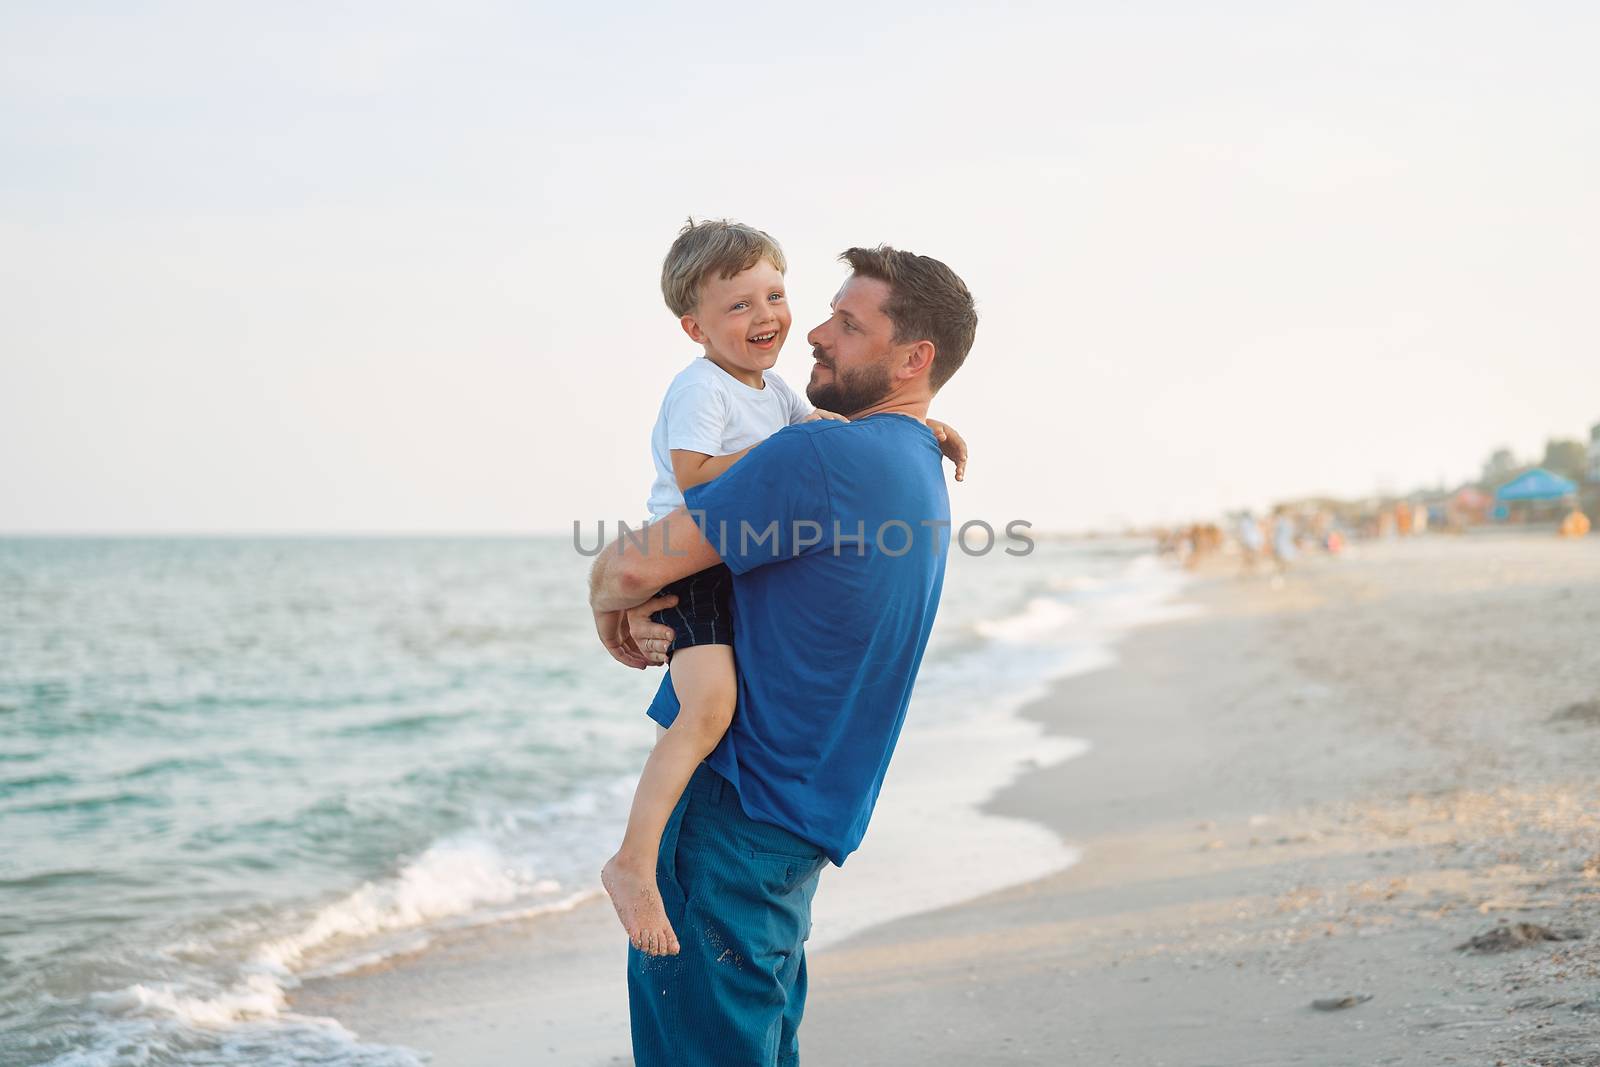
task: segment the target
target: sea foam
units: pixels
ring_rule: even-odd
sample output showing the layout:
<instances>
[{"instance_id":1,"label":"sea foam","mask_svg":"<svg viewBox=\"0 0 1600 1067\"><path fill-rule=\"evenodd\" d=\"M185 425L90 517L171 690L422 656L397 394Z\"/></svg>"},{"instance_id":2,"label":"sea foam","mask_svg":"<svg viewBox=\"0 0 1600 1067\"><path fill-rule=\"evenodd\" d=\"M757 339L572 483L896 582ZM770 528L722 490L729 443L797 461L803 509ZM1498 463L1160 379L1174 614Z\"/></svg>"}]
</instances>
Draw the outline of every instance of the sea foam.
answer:
<instances>
[{"instance_id":1,"label":"sea foam","mask_svg":"<svg viewBox=\"0 0 1600 1067\"><path fill-rule=\"evenodd\" d=\"M199 976L187 981L154 981L90 995L90 1044L50 1061L50 1067L94 1067L124 1063L129 1047L160 1061L161 1054L193 1047L196 1041L217 1047L239 1039L220 1032L249 1030L270 1047L257 1062L270 1066L317 1062L352 1067L412 1067L423 1062L410 1049L366 1043L333 1019L291 1012L288 994L306 978L343 973L426 948L437 930L566 911L599 892L588 888L562 894L559 881L535 877L512 861L490 840L460 834L429 847L390 878L370 881L312 913L296 930L260 941L245 957L234 980L218 988ZM209 947L189 939L171 948L192 953Z\"/></svg>"}]
</instances>

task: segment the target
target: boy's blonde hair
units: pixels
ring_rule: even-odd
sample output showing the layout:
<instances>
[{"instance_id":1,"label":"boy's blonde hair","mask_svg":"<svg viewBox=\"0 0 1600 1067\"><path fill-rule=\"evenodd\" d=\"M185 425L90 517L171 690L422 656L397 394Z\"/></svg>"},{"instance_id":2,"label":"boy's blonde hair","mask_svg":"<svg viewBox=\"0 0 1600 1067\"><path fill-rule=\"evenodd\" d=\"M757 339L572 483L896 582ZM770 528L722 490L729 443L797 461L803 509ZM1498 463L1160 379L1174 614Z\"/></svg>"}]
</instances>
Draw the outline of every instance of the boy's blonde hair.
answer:
<instances>
[{"instance_id":1,"label":"boy's blonde hair","mask_svg":"<svg viewBox=\"0 0 1600 1067\"><path fill-rule=\"evenodd\" d=\"M691 216L669 249L662 268L661 287L666 304L675 315L681 317L694 311L698 303L701 286L714 272L721 278L730 278L753 267L763 259L769 260L780 273L786 273L786 260L779 244L767 233L744 224L724 219L695 221Z\"/></svg>"}]
</instances>

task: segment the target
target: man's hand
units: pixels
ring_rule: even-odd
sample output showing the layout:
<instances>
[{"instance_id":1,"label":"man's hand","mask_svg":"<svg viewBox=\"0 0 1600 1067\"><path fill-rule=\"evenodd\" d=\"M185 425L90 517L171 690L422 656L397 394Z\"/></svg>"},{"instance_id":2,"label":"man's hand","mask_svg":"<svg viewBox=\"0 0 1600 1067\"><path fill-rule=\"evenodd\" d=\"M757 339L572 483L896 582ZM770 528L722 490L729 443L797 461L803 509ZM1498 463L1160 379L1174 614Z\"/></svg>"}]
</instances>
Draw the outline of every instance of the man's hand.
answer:
<instances>
[{"instance_id":1,"label":"man's hand","mask_svg":"<svg viewBox=\"0 0 1600 1067\"><path fill-rule=\"evenodd\" d=\"M650 614L678 603L677 596L668 595L653 599L630 609L594 613L596 628L602 644L617 661L636 670L666 663L666 653L675 635L673 628L651 621Z\"/></svg>"},{"instance_id":2,"label":"man's hand","mask_svg":"<svg viewBox=\"0 0 1600 1067\"><path fill-rule=\"evenodd\" d=\"M679 598L674 595L667 595L653 600L625 612L625 623L629 637L633 645L651 665L661 665L667 662L669 649L676 635L672 627L652 621L651 615L661 609L675 605Z\"/></svg>"},{"instance_id":3,"label":"man's hand","mask_svg":"<svg viewBox=\"0 0 1600 1067\"><path fill-rule=\"evenodd\" d=\"M819 408L813 410L810 414L803 419L802 422L808 422L820 419L826 419L849 422L850 420L844 416L834 412Z\"/></svg>"},{"instance_id":4,"label":"man's hand","mask_svg":"<svg viewBox=\"0 0 1600 1067\"><path fill-rule=\"evenodd\" d=\"M968 447L963 437L952 427L938 420L924 419L925 423L933 432L940 444L941 452L955 464L955 478L958 482L963 480L968 457Z\"/></svg>"}]
</instances>

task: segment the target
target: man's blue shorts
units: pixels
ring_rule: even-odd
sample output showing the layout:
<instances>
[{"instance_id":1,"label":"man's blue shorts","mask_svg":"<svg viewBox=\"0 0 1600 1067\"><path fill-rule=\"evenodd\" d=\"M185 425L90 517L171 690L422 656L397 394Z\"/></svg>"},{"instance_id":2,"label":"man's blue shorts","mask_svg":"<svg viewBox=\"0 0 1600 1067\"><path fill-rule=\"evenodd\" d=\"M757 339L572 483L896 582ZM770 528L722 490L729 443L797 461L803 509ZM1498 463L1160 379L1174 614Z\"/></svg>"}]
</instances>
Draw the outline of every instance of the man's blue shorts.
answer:
<instances>
[{"instance_id":1,"label":"man's blue shorts","mask_svg":"<svg viewBox=\"0 0 1600 1067\"><path fill-rule=\"evenodd\" d=\"M657 880L668 917L681 945L678 956L649 957L630 946L627 971L635 1067L791 1067L799 1062L797 1033L806 999L805 943L811 928L811 904L826 857L819 847L778 826L753 820L743 813L735 788L702 762L666 824L658 857Z\"/></svg>"}]
</instances>

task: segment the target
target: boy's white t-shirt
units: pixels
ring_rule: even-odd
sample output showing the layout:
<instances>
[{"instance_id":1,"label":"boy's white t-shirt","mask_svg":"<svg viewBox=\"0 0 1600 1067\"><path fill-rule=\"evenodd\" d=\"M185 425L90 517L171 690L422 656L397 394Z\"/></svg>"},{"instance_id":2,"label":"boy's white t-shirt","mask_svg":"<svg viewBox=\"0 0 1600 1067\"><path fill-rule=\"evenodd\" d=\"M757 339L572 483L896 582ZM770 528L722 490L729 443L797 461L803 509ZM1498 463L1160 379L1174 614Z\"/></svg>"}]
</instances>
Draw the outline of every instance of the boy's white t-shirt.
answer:
<instances>
[{"instance_id":1,"label":"boy's white t-shirt","mask_svg":"<svg viewBox=\"0 0 1600 1067\"><path fill-rule=\"evenodd\" d=\"M660 519L685 503L672 469L671 450L684 449L714 456L736 452L761 441L785 426L803 421L813 412L811 405L772 370L763 371L764 388L756 389L733 377L705 356L697 358L672 380L662 402L650 441L656 474L647 505L651 520Z\"/></svg>"}]
</instances>

